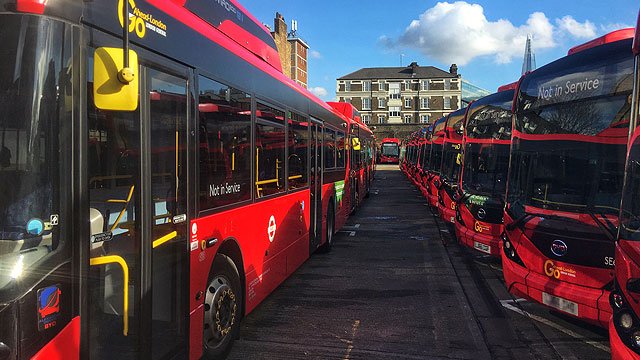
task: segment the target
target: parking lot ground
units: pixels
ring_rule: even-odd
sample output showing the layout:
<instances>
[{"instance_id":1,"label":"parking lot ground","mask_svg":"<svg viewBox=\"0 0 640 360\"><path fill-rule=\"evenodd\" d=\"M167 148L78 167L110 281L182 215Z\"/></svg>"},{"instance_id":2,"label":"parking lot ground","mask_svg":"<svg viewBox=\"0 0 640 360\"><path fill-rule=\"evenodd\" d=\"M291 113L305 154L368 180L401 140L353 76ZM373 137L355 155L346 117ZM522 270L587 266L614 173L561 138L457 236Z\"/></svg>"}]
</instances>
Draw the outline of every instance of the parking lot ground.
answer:
<instances>
[{"instance_id":1,"label":"parking lot ground","mask_svg":"<svg viewBox=\"0 0 640 360\"><path fill-rule=\"evenodd\" d=\"M610 358L606 331L551 312L542 306L512 297L503 286L499 261L488 258L460 246L444 223L432 214L423 197L395 166L379 166L370 195L336 237L332 252L325 254L315 254L256 309L243 320L241 334L228 358L233 359L605 359Z\"/></svg>"}]
</instances>

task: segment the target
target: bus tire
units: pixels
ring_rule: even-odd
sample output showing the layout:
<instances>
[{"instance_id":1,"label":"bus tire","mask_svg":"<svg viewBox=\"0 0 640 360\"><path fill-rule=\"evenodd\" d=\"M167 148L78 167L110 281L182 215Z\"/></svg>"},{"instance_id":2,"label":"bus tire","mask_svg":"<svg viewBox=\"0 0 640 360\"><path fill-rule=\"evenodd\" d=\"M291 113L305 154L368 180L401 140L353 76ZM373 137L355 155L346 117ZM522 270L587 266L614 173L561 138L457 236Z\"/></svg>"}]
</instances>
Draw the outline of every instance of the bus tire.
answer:
<instances>
[{"instance_id":1,"label":"bus tire","mask_svg":"<svg viewBox=\"0 0 640 360\"><path fill-rule=\"evenodd\" d=\"M203 348L203 358L212 360L223 359L228 355L234 341L238 336L240 329L240 322L243 311L244 302L240 277L237 267L231 258L223 254L218 254L214 259L206 291L204 307Z\"/></svg>"},{"instance_id":2,"label":"bus tire","mask_svg":"<svg viewBox=\"0 0 640 360\"><path fill-rule=\"evenodd\" d=\"M334 232L335 228L335 217L334 213L332 200L330 200L327 211L326 224L326 241L320 249L322 253L326 253L331 251L333 243Z\"/></svg>"}]
</instances>

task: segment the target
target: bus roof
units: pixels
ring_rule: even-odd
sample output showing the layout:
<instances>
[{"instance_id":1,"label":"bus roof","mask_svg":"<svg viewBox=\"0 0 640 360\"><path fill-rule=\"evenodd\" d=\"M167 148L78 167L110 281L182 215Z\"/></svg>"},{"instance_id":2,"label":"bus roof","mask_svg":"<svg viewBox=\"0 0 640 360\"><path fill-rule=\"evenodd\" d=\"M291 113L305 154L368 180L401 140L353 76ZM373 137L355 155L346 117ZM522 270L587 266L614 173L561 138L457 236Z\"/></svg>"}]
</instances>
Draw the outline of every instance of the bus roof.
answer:
<instances>
[{"instance_id":1,"label":"bus roof","mask_svg":"<svg viewBox=\"0 0 640 360\"><path fill-rule=\"evenodd\" d=\"M634 37L634 32L635 32L633 28L626 28L624 29L616 30L600 37L579 45L573 47L568 51L567 55L571 55L594 47Z\"/></svg>"},{"instance_id":2,"label":"bus roof","mask_svg":"<svg viewBox=\"0 0 640 360\"><path fill-rule=\"evenodd\" d=\"M517 86L518 82L519 81L516 81L511 83L503 85L499 87L498 86L497 92L500 92L508 90L515 90Z\"/></svg>"}]
</instances>

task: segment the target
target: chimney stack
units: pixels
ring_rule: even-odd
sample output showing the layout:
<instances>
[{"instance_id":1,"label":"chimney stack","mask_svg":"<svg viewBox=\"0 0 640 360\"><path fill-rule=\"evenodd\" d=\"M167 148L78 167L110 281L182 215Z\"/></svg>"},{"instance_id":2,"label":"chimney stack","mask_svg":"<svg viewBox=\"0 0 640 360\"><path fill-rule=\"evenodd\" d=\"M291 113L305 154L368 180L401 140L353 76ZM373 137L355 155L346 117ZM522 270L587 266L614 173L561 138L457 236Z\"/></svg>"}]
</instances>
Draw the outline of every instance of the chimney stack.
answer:
<instances>
[{"instance_id":1,"label":"chimney stack","mask_svg":"<svg viewBox=\"0 0 640 360\"><path fill-rule=\"evenodd\" d=\"M454 75L458 75L458 68L456 64L452 64L449 70L450 74Z\"/></svg>"}]
</instances>

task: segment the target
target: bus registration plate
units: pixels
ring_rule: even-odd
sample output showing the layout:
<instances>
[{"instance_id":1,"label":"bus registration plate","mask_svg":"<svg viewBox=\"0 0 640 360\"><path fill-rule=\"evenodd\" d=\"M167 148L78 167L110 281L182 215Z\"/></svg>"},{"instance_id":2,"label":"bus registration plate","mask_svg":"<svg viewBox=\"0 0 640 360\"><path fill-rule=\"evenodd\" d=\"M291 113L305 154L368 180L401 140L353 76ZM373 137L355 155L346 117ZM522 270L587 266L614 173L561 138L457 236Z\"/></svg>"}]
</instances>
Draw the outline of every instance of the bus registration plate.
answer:
<instances>
[{"instance_id":1,"label":"bus registration plate","mask_svg":"<svg viewBox=\"0 0 640 360\"><path fill-rule=\"evenodd\" d=\"M546 305L567 313L571 314L577 317L578 315L578 304L574 302L542 292L542 302Z\"/></svg>"},{"instance_id":2,"label":"bus registration plate","mask_svg":"<svg viewBox=\"0 0 640 360\"><path fill-rule=\"evenodd\" d=\"M474 247L475 249L488 254L491 254L491 247L488 245L483 244L476 241L474 241Z\"/></svg>"}]
</instances>

